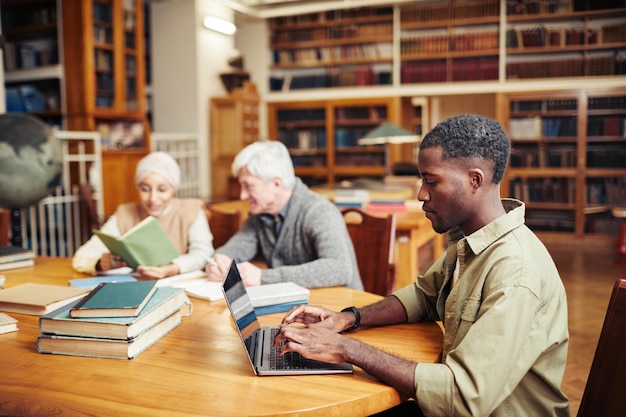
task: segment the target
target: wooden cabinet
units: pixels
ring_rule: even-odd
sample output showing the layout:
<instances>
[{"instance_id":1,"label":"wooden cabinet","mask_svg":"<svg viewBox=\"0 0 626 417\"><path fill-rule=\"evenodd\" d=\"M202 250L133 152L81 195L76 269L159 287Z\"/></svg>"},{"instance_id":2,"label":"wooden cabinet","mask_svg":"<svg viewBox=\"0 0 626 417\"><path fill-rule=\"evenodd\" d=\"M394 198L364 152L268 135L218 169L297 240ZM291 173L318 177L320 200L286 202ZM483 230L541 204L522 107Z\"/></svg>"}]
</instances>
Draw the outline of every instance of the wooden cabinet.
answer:
<instances>
[{"instance_id":1,"label":"wooden cabinet","mask_svg":"<svg viewBox=\"0 0 626 417\"><path fill-rule=\"evenodd\" d=\"M235 89L229 96L212 98L210 105L210 117L211 123L210 132L211 166L212 200L239 199L239 188L231 173L231 165L237 153L247 145L259 139L259 98L254 84L250 82L244 82L242 89Z\"/></svg>"},{"instance_id":2,"label":"wooden cabinet","mask_svg":"<svg viewBox=\"0 0 626 417\"><path fill-rule=\"evenodd\" d=\"M67 88L67 112L68 130L99 131L102 136L103 189L106 215L110 215L119 204L137 199L134 177L136 162L149 151L149 128L147 124L144 88L145 83L144 56L144 9L142 0L63 0L63 40L65 76Z\"/></svg>"},{"instance_id":3,"label":"wooden cabinet","mask_svg":"<svg viewBox=\"0 0 626 417\"><path fill-rule=\"evenodd\" d=\"M333 183L356 178L371 178L382 179L386 172L386 148L382 145L358 146L357 141L386 120L398 124L399 112L399 100L392 98L371 98L373 99L335 100L304 102L272 103L268 105L269 127L270 137L284 143L290 151L297 175L310 185Z\"/></svg>"},{"instance_id":4,"label":"wooden cabinet","mask_svg":"<svg viewBox=\"0 0 626 417\"><path fill-rule=\"evenodd\" d=\"M499 117L509 134L512 142L512 151L509 168L502 187L504 193L523 200L527 206L526 223L535 230L568 234L578 236L611 236L617 233L622 219L616 219L610 214L613 208L626 205L626 89L586 90L532 93L502 94L498 96Z\"/></svg>"}]
</instances>

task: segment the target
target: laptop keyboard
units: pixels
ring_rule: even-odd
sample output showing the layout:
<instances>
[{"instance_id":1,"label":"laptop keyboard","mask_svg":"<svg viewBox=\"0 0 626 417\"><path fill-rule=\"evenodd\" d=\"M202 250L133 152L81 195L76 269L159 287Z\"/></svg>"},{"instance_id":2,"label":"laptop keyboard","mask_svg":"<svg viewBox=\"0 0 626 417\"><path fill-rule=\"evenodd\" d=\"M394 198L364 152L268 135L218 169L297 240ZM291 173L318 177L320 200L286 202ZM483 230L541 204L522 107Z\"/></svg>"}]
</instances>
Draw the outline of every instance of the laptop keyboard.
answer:
<instances>
[{"instance_id":1,"label":"laptop keyboard","mask_svg":"<svg viewBox=\"0 0 626 417\"><path fill-rule=\"evenodd\" d=\"M280 353L280 345L279 347L271 349L269 357L271 369L281 370L284 369L313 369L322 367L326 367L324 363L317 361L305 358L297 352L288 352L281 356ZM271 328L271 339L272 341L278 332L279 328Z\"/></svg>"}]
</instances>

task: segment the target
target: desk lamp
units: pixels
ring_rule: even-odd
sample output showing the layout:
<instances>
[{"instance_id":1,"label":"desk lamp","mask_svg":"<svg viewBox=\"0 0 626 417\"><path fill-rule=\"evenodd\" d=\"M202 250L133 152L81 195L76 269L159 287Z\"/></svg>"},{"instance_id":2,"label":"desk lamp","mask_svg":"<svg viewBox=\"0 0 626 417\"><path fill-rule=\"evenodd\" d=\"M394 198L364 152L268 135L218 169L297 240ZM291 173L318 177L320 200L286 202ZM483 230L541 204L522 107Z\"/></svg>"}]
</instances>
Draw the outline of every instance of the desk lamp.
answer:
<instances>
[{"instance_id":1,"label":"desk lamp","mask_svg":"<svg viewBox=\"0 0 626 417\"><path fill-rule=\"evenodd\" d=\"M404 144L411 143L418 144L421 140L421 136L412 133L390 122L384 122L369 132L362 138L356 142L360 145L377 145L381 144L385 145L385 166L387 174L390 174L390 158L388 146L390 144Z\"/></svg>"}]
</instances>

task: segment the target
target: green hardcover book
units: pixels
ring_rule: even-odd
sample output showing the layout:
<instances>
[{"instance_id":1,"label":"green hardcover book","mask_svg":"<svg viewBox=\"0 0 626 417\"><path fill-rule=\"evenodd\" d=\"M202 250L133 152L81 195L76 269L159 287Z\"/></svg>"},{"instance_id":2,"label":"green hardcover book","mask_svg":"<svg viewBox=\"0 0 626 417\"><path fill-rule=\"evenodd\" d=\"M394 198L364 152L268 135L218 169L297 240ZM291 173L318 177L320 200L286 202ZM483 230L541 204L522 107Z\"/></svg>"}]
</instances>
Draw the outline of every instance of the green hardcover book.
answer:
<instances>
[{"instance_id":1,"label":"green hardcover book","mask_svg":"<svg viewBox=\"0 0 626 417\"><path fill-rule=\"evenodd\" d=\"M95 288L70 310L70 316L74 318L79 317L108 317L137 316L153 295L156 290L156 280L140 280L132 282L114 282L102 283Z\"/></svg>"},{"instance_id":2,"label":"green hardcover book","mask_svg":"<svg viewBox=\"0 0 626 417\"><path fill-rule=\"evenodd\" d=\"M188 311L183 315L190 316L192 311L192 305L183 288L176 288L165 287L158 288L138 316L116 317L72 318L69 313L78 301L69 304L39 318L39 329L42 334L50 334L68 336L130 340L170 315L186 306Z\"/></svg>"},{"instance_id":3,"label":"green hardcover book","mask_svg":"<svg viewBox=\"0 0 626 417\"><path fill-rule=\"evenodd\" d=\"M180 254L169 238L155 217L149 216L129 230L121 237L109 235L99 230L92 230L107 247L111 253L118 255L128 264L128 266L134 269L141 265L150 266L163 266L168 264Z\"/></svg>"}]
</instances>

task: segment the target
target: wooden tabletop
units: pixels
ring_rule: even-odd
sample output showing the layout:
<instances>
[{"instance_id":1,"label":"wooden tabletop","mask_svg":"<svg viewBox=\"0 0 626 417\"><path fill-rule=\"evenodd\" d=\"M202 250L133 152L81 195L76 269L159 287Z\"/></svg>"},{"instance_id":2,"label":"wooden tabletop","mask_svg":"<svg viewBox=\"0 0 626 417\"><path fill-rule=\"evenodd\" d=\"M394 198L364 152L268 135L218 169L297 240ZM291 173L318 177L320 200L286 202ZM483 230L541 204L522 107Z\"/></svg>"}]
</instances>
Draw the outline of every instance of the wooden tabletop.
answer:
<instances>
[{"instance_id":1,"label":"wooden tabletop","mask_svg":"<svg viewBox=\"0 0 626 417\"><path fill-rule=\"evenodd\" d=\"M41 354L37 353L38 317L8 313L18 320L19 331L0 335L0 415L70 415L74 416L99 415L166 416L215 415L224 416L313 415L369 415L393 406L403 400L398 392L375 379L356 367L354 374L301 376L254 376L224 301L210 302L193 298L193 315L184 318L181 325L133 360L105 359ZM360 330L349 335L400 356L423 362L436 362L442 346L442 332L434 322ZM68 279L85 276L72 270L68 258L37 258L35 267L4 271L6 288L27 282L67 285ZM379 299L378 295L336 287L311 290L310 303L337 309L352 305L363 306ZM279 324L282 314L260 316L262 325Z\"/></svg>"}]
</instances>

